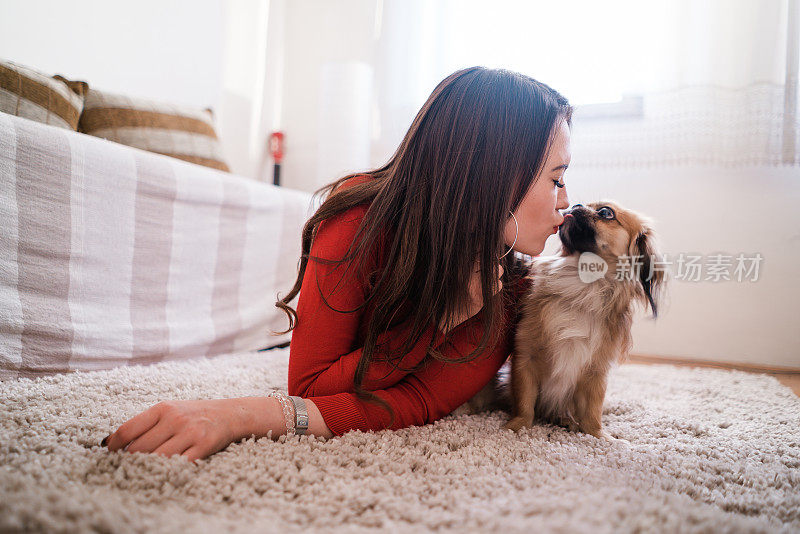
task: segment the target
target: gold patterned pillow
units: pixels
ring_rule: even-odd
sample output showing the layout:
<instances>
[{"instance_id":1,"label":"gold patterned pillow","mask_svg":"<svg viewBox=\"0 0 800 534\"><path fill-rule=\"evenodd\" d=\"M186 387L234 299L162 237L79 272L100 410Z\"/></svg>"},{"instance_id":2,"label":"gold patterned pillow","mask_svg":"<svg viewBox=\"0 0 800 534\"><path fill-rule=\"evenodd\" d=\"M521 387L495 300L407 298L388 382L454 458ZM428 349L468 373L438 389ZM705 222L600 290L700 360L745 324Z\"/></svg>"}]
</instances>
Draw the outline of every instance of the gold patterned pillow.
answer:
<instances>
[{"instance_id":1,"label":"gold patterned pillow","mask_svg":"<svg viewBox=\"0 0 800 534\"><path fill-rule=\"evenodd\" d=\"M89 85L82 81L70 81L60 75L51 76L7 60L0 59L0 111L50 125L77 131L80 115L84 105L84 98Z\"/></svg>"},{"instance_id":2,"label":"gold patterned pillow","mask_svg":"<svg viewBox=\"0 0 800 534\"><path fill-rule=\"evenodd\" d=\"M200 109L111 93L90 88L86 96L79 124L79 131L87 134L104 138L115 142L228 172L230 170L223 157L220 143L215 131L211 109Z\"/></svg>"}]
</instances>

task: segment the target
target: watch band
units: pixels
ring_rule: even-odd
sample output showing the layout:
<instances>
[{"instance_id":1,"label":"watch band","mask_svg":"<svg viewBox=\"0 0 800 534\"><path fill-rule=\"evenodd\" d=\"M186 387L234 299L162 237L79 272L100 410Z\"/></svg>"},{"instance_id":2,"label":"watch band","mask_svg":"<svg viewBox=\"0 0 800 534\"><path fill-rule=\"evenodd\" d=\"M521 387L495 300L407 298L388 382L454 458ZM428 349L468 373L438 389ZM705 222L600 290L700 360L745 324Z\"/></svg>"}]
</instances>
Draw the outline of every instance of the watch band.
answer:
<instances>
[{"instance_id":1,"label":"watch band","mask_svg":"<svg viewBox=\"0 0 800 534\"><path fill-rule=\"evenodd\" d=\"M295 433L299 435L307 434L309 422L307 408L305 402L305 400L298 396L290 396L290 399L294 404L296 416Z\"/></svg>"}]
</instances>

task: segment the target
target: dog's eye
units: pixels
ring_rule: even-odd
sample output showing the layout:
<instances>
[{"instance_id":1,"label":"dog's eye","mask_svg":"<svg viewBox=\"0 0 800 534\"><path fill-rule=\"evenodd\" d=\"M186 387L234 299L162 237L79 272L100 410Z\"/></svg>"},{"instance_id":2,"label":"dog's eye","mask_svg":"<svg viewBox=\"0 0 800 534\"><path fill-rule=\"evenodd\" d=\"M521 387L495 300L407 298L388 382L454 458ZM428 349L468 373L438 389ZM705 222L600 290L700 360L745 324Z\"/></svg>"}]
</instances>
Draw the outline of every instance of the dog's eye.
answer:
<instances>
[{"instance_id":1,"label":"dog's eye","mask_svg":"<svg viewBox=\"0 0 800 534\"><path fill-rule=\"evenodd\" d=\"M613 210L611 208L607 207L601 207L597 212L599 215L605 219L613 219L615 218L615 214Z\"/></svg>"}]
</instances>

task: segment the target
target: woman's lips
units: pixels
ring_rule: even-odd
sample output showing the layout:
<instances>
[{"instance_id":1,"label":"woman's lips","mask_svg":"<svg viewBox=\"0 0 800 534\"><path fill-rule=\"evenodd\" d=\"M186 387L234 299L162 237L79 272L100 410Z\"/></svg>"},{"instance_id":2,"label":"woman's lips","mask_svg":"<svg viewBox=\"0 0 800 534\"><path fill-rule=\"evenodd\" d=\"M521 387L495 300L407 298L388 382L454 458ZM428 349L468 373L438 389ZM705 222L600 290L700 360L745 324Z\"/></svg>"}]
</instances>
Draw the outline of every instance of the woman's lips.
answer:
<instances>
[{"instance_id":1,"label":"woman's lips","mask_svg":"<svg viewBox=\"0 0 800 534\"><path fill-rule=\"evenodd\" d=\"M563 220L561 225L559 226L555 226L554 229L554 233L556 233L559 231L560 227L564 225L567 221L567 219L572 218L574 218L575 217L571 214L569 213L564 215L564 220Z\"/></svg>"}]
</instances>

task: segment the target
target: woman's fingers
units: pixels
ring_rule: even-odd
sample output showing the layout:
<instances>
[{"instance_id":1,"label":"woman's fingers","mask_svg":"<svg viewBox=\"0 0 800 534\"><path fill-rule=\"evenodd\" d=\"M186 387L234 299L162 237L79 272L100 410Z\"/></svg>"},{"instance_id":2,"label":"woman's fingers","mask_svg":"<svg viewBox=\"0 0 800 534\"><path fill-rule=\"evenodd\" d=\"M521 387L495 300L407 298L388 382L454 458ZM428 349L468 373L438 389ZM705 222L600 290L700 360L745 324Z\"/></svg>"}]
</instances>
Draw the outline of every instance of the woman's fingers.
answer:
<instances>
[{"instance_id":1,"label":"woman's fingers","mask_svg":"<svg viewBox=\"0 0 800 534\"><path fill-rule=\"evenodd\" d=\"M127 421L114 432L109 437L106 443L109 450L114 451L124 448L139 437L147 432L157 424L160 417L160 411L163 404L159 403Z\"/></svg>"},{"instance_id":2,"label":"woman's fingers","mask_svg":"<svg viewBox=\"0 0 800 534\"><path fill-rule=\"evenodd\" d=\"M128 452L154 452L158 448L175 436L175 429L170 427L161 419L158 424L128 444L126 450Z\"/></svg>"},{"instance_id":3,"label":"woman's fingers","mask_svg":"<svg viewBox=\"0 0 800 534\"><path fill-rule=\"evenodd\" d=\"M183 451L182 455L188 459L193 461L199 459L205 458L218 452L224 449L233 441L229 439L219 439L211 436L209 437L195 439L193 445L187 449Z\"/></svg>"},{"instance_id":4,"label":"woman's fingers","mask_svg":"<svg viewBox=\"0 0 800 534\"><path fill-rule=\"evenodd\" d=\"M204 458L226 447L233 439L232 423L239 412L231 399L213 399L209 400L190 400L161 402L126 422L110 436L107 442L109 450L116 451L124 448L128 452L151 452L169 456L177 454L192 459Z\"/></svg>"},{"instance_id":5,"label":"woman's fingers","mask_svg":"<svg viewBox=\"0 0 800 534\"><path fill-rule=\"evenodd\" d=\"M152 451L155 454L160 454L169 457L182 454L189 449L193 447L196 443L192 436L185 433L174 435Z\"/></svg>"},{"instance_id":6,"label":"woman's fingers","mask_svg":"<svg viewBox=\"0 0 800 534\"><path fill-rule=\"evenodd\" d=\"M195 462L196 460L205 458L215 453L220 449L201 444L197 444L190 447L182 453L182 456L186 458L190 461Z\"/></svg>"}]
</instances>

